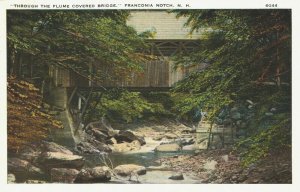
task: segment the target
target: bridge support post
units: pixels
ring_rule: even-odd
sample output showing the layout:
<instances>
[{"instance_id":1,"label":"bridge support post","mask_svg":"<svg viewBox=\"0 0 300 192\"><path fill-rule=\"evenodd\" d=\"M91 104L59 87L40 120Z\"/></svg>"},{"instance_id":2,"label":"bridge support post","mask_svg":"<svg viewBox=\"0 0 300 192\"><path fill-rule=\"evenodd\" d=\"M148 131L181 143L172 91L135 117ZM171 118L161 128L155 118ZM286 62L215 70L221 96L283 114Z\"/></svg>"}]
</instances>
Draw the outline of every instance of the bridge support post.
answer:
<instances>
[{"instance_id":1,"label":"bridge support post","mask_svg":"<svg viewBox=\"0 0 300 192\"><path fill-rule=\"evenodd\" d=\"M67 88L61 87L55 87L51 89L50 94L50 104L60 108L62 109L66 109L67 105Z\"/></svg>"},{"instance_id":2,"label":"bridge support post","mask_svg":"<svg viewBox=\"0 0 300 192\"><path fill-rule=\"evenodd\" d=\"M70 104L78 88L79 87L75 87L72 92L68 100L67 105L68 106L70 106Z\"/></svg>"},{"instance_id":3,"label":"bridge support post","mask_svg":"<svg viewBox=\"0 0 300 192\"><path fill-rule=\"evenodd\" d=\"M77 126L75 130L75 135L78 131L78 130L80 127L81 126L83 117L85 113L91 97L92 96L93 88L92 86L89 92L88 97L86 98L80 94L79 93L78 109L79 111L78 122ZM84 105L81 109L82 99L84 101Z\"/></svg>"}]
</instances>

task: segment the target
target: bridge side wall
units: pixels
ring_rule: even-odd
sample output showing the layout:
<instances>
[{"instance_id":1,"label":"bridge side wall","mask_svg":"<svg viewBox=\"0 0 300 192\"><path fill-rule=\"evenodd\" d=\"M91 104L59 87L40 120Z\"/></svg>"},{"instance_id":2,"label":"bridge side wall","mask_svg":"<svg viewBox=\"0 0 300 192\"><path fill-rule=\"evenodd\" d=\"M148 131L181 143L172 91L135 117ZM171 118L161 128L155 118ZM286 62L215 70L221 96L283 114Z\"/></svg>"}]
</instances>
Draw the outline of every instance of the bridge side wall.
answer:
<instances>
[{"instance_id":1,"label":"bridge side wall","mask_svg":"<svg viewBox=\"0 0 300 192\"><path fill-rule=\"evenodd\" d=\"M170 87L171 85L170 81L170 77L174 76L170 70L170 65L169 61L163 60L156 60L141 64L143 69L139 72L133 72L126 75L128 76L117 76L108 71L107 78L103 78L103 80L96 83L94 86L115 87ZM49 75L52 79L53 83L56 87L73 87L76 85L80 87L87 87L91 86L88 79L78 75L66 69L55 66L51 66Z\"/></svg>"},{"instance_id":2,"label":"bridge side wall","mask_svg":"<svg viewBox=\"0 0 300 192\"><path fill-rule=\"evenodd\" d=\"M147 88L168 88L173 86L177 82L183 79L187 75L191 72L199 69L199 67L180 67L174 70L174 63L166 58L163 60L157 60L151 61L141 64L143 69L142 71L129 73L125 76L118 76L108 69L100 68L99 67L98 71L107 71L106 76L100 81L91 83L88 79L73 72L66 69L55 66L51 66L49 73L55 87L76 87L74 86L83 87L91 87L92 83L94 87L104 86L102 87L112 87Z\"/></svg>"},{"instance_id":3,"label":"bridge side wall","mask_svg":"<svg viewBox=\"0 0 300 192\"><path fill-rule=\"evenodd\" d=\"M142 70L138 72L134 72L128 73L123 76L117 76L113 74L109 74L110 78L105 79L104 78L102 82L97 83L97 85L100 85L106 87L169 87L169 62L164 60L156 60L147 62L141 64Z\"/></svg>"}]
</instances>

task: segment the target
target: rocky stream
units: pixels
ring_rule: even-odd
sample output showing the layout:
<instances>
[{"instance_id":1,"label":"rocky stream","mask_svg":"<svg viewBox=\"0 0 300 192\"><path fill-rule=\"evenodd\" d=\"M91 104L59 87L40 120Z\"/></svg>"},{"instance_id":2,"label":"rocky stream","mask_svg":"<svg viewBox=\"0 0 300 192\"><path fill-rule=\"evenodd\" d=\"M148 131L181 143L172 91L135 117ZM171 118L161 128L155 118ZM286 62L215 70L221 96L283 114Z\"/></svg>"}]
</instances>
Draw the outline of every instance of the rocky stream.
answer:
<instances>
[{"instance_id":1,"label":"rocky stream","mask_svg":"<svg viewBox=\"0 0 300 192\"><path fill-rule=\"evenodd\" d=\"M281 165L274 175L274 166L259 163L248 168L241 167L239 155L233 154L231 148L227 148L211 150L198 150L195 141L196 137L195 130L181 123L168 121L156 123L142 123L129 125L120 124L110 125L104 119L90 124L83 130L67 129L60 130L53 134L52 140L44 141L38 145L33 145L24 149L17 154L8 154L8 183L158 183L177 184L216 183L280 183L291 182L291 168L290 163L285 163L291 159L273 159L276 163ZM70 135L73 135L75 141L70 140ZM284 174L287 177L279 177Z\"/></svg>"}]
</instances>

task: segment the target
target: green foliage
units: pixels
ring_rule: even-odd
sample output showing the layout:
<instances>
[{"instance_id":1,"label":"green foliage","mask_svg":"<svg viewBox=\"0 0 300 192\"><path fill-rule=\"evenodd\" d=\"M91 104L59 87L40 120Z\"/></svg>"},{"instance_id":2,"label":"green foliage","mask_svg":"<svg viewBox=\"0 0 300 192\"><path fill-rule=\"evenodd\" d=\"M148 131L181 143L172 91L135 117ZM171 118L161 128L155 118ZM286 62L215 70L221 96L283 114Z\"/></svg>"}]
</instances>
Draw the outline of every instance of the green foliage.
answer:
<instances>
[{"instance_id":1,"label":"green foliage","mask_svg":"<svg viewBox=\"0 0 300 192\"><path fill-rule=\"evenodd\" d=\"M138 34L132 27L126 26L126 21L129 15L129 11L123 10L66 10L8 10L7 15L8 70L8 72L18 77L40 77L40 83L47 78L49 66L53 65L68 69L73 72L98 82L113 80L112 76L119 78L125 78L134 71L141 70L140 63L145 61L148 58L138 52L147 46L143 40L152 34L149 32ZM101 105L96 105L96 109L90 108L85 118L86 121L93 119L100 120L98 119L104 115L112 119L121 119L129 122L136 118L140 118L146 112L154 113L163 110L160 104L152 103L150 104L137 93L129 93L125 92L116 95L108 93L103 96ZM15 111L11 105L8 110L9 116L9 147L12 148L25 144L30 140L37 140L47 137L47 128L52 126L47 124L38 117L36 110L32 112L34 117L30 116L32 114L24 114L41 121L40 123L23 116L28 120L22 127L22 114L12 114L20 111ZM24 72L26 70L32 71L30 76L26 76ZM29 104L24 101L25 111L27 110ZM96 100L91 103L91 107L99 102ZM31 134L36 130L41 131L37 134ZM31 131L31 125L38 128ZM23 133L28 127L30 131ZM13 99L10 94L8 99Z\"/></svg>"},{"instance_id":2,"label":"green foliage","mask_svg":"<svg viewBox=\"0 0 300 192\"><path fill-rule=\"evenodd\" d=\"M166 112L162 104L158 102L150 102L142 96L139 92L117 91L111 91L102 95L101 98L99 97L99 93L96 93L93 97L92 102L86 114L85 118L85 122L87 122L99 120L100 117L105 116L111 120L116 121L124 121L128 123L142 118L146 118L147 116L163 114ZM97 99L101 100L100 103Z\"/></svg>"},{"instance_id":3,"label":"green foliage","mask_svg":"<svg viewBox=\"0 0 300 192\"><path fill-rule=\"evenodd\" d=\"M36 67L55 65L68 69L85 77L91 78L95 81L101 82L110 78L112 73L118 76L126 76L136 70L140 70L140 63L145 60L144 56L137 52L147 45L142 41L147 37L146 33L140 35L132 28L126 25L126 20L129 15L128 11L120 11L114 10L104 11L55 11L39 11L19 10L15 11L11 10L8 13L8 52L9 58L8 67L10 71L18 75L18 70L16 65L18 64L17 56L25 53L33 55L32 61ZM93 71L88 70L92 65ZM46 75L46 69L43 74Z\"/></svg>"},{"instance_id":4,"label":"green foliage","mask_svg":"<svg viewBox=\"0 0 300 192\"><path fill-rule=\"evenodd\" d=\"M291 120L289 115L284 115L280 117L279 116L275 116L276 121L270 125L267 126L267 128L260 131L248 138L244 139L237 143L236 149L239 150L242 157L242 162L244 166L248 166L253 163L254 163L262 158L267 157L270 152L288 147L289 148L291 147L290 142L291 144L291 134L290 130L291 124Z\"/></svg>"},{"instance_id":5,"label":"green foliage","mask_svg":"<svg viewBox=\"0 0 300 192\"><path fill-rule=\"evenodd\" d=\"M147 99L148 102L155 103L161 103L166 110L171 110L172 106L173 108L174 103L172 94L171 94L168 92L144 92L146 93L142 93L142 96Z\"/></svg>"},{"instance_id":6,"label":"green foliage","mask_svg":"<svg viewBox=\"0 0 300 192\"><path fill-rule=\"evenodd\" d=\"M175 106L181 114L186 114L194 108L199 107L204 111L208 111L208 116L210 120L214 120L224 108L235 106L244 103L247 99L255 102L254 115L247 123L247 127L248 137L242 146L247 150L243 153L246 164L262 157L272 149L291 144L289 139L291 127L290 123L291 113L291 10L180 10L174 12L178 13L178 17L187 15L188 19L187 25L191 26L192 31L197 30L204 31L205 35L200 46L193 52L188 55L180 55L174 59L178 66L188 66L206 64L205 70L193 73L177 84L174 90L175 94L181 95L185 95ZM276 109L271 119L265 114L270 112L271 107Z\"/></svg>"},{"instance_id":7,"label":"green foliage","mask_svg":"<svg viewBox=\"0 0 300 192\"><path fill-rule=\"evenodd\" d=\"M178 65L183 65L187 66L196 64L207 63L209 64L205 71L192 74L185 80L178 84L175 90L181 92L188 92L197 97L197 101L196 105L200 104L207 109L216 108L219 110L224 106L231 104L233 101L245 96L249 93L249 87L256 87L252 82L256 81L260 82L265 81L269 81L274 82L277 69L286 74L279 77L288 83L290 80L289 72L290 68L290 12L278 10L274 11L266 10L246 10L242 11L238 10L196 10L194 11L179 11L179 16L183 15L189 16L188 25L191 25L193 30L202 29L205 27L210 27L206 32L207 39L204 39L198 50L185 57L179 56L176 59ZM216 114L213 109L210 116L215 116Z\"/></svg>"}]
</instances>

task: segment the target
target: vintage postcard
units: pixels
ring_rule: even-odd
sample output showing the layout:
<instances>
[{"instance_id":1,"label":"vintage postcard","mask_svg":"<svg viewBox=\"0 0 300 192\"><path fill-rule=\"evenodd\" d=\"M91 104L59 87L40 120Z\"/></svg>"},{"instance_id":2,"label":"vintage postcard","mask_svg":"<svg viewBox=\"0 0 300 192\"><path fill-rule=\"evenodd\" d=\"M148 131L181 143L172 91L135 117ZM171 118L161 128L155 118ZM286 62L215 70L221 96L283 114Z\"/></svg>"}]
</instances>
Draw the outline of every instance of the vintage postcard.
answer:
<instances>
[{"instance_id":1,"label":"vintage postcard","mask_svg":"<svg viewBox=\"0 0 300 192\"><path fill-rule=\"evenodd\" d=\"M157 190L154 185L145 188L145 184L167 184L161 189L177 191L186 190L186 184L193 184L190 190L221 190L223 185L211 184L241 184L239 190L248 191L261 187L269 191L295 190L297 174L295 170L297 140L293 139L297 133L295 129L297 103L294 98L298 91L295 86L296 70L297 29L295 24L299 10L292 1L248 2L244 5L239 2L160 1L20 1L0 1L2 26L1 49L3 85L6 89L6 94L2 95L5 129L3 141L3 166L8 171L3 173L4 191L9 189L16 190L22 186L32 186L32 190L57 190L61 186L78 190L89 188L107 190L112 186L118 191L123 184L127 184L125 190ZM262 184L290 184L277 187Z\"/></svg>"}]
</instances>

